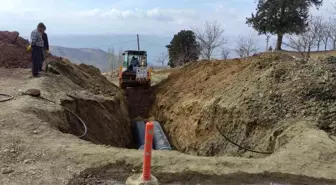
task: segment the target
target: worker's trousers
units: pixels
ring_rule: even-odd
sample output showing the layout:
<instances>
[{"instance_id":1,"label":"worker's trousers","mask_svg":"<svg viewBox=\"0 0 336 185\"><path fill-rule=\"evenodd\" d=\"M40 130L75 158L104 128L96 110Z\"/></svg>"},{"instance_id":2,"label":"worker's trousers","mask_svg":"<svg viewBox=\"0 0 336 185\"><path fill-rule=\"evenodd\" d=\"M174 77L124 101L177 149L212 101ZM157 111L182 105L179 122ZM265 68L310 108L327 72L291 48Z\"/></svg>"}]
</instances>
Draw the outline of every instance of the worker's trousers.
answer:
<instances>
[{"instance_id":1,"label":"worker's trousers","mask_svg":"<svg viewBox=\"0 0 336 185\"><path fill-rule=\"evenodd\" d=\"M42 67L43 57L43 49L42 47L34 46L32 48L32 72L33 76L38 76L39 72L40 71Z\"/></svg>"}]
</instances>

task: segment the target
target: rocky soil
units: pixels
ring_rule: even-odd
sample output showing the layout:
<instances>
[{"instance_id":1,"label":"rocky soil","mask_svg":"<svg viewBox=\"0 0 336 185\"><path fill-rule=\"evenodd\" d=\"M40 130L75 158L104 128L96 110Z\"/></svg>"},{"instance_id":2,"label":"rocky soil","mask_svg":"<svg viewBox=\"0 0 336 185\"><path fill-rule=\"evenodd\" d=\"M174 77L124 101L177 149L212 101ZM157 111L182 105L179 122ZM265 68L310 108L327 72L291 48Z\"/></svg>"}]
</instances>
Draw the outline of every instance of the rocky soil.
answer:
<instances>
[{"instance_id":1,"label":"rocky soil","mask_svg":"<svg viewBox=\"0 0 336 185\"><path fill-rule=\"evenodd\" d=\"M335 99L336 83L336 59L332 58L306 61L297 61L286 55L277 54L273 55L265 54L242 60L233 60L225 62L205 62L193 63L170 75L168 79L156 87L155 100L152 111L152 115L163 124L173 146L178 150L189 154L209 156L226 155L252 157L266 157L257 153L250 152L233 144L228 139L245 148L268 153L274 153L291 139L279 140L283 133L290 127L301 121L309 121L318 128L331 134L335 134L336 128L335 120L336 103ZM217 126L227 139L220 134L216 126Z\"/></svg>"},{"instance_id":2,"label":"rocky soil","mask_svg":"<svg viewBox=\"0 0 336 185\"><path fill-rule=\"evenodd\" d=\"M138 115L147 116L152 100L150 96L154 91L155 101L152 112L163 124L173 145L179 150L185 153L200 155L218 155L214 157L204 157L188 155L175 151L154 151L152 159L152 172L164 185L211 184L268 184L272 182L286 184L336 184L336 142L330 139L329 134L334 133L333 113L334 101L334 59L304 62L293 61L289 56L260 56L240 61L195 63L174 71L169 78L151 91L141 91L123 92L101 75L99 69L85 65L75 65L65 59L54 57L48 59L50 73L42 73L40 78L32 78L30 69L15 69L25 63L25 57L21 57L16 63L6 62L6 68L0 68L0 93L12 95L15 99L0 102L0 184L13 185L29 184L40 185L109 185L124 184L126 178L132 174L141 172L143 152L131 149L132 139L130 118ZM259 150L271 150L273 154L256 156L229 143L215 129L215 125L219 126L221 131L238 143ZM37 89L40 93L40 97L33 97L21 92L36 94ZM257 158L229 157L222 154ZM84 121L88 129L86 133L80 119ZM86 136L80 137L84 132Z\"/></svg>"},{"instance_id":3,"label":"rocky soil","mask_svg":"<svg viewBox=\"0 0 336 185\"><path fill-rule=\"evenodd\" d=\"M11 68L29 68L31 65L31 54L27 52L26 47L28 46L29 42L21 37L20 37L18 32L17 32L0 31L0 67Z\"/></svg>"}]
</instances>

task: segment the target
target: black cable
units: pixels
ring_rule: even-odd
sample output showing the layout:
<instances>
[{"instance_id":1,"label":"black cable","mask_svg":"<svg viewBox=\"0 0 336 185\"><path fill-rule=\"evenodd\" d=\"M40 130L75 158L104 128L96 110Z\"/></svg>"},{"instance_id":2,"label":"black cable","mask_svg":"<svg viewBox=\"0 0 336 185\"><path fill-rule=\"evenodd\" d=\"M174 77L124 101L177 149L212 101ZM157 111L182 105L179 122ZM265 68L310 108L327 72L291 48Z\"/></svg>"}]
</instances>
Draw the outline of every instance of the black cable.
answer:
<instances>
[{"instance_id":1,"label":"black cable","mask_svg":"<svg viewBox=\"0 0 336 185\"><path fill-rule=\"evenodd\" d=\"M84 133L80 136L76 136L80 138L81 138L85 136L87 134L87 130L88 130L86 125L84 121L77 115L73 112L67 108L61 105L60 105L61 107L70 113L78 119L82 124L84 128ZM43 97L37 97L37 98L50 102L54 104L55 104L59 105L57 103L53 101Z\"/></svg>"},{"instance_id":2,"label":"black cable","mask_svg":"<svg viewBox=\"0 0 336 185\"><path fill-rule=\"evenodd\" d=\"M14 97L10 95L6 94L0 93L0 96L4 96L8 98L2 99L1 98L0 102L3 102L8 101L14 99Z\"/></svg>"},{"instance_id":3,"label":"black cable","mask_svg":"<svg viewBox=\"0 0 336 185\"><path fill-rule=\"evenodd\" d=\"M335 137L330 133L329 135L328 133L329 138L333 141L336 142L336 140L332 137Z\"/></svg>"},{"instance_id":4,"label":"black cable","mask_svg":"<svg viewBox=\"0 0 336 185\"><path fill-rule=\"evenodd\" d=\"M257 151L247 148L248 147L244 147L234 142L226 136L225 135L219 128L217 124L216 127L216 128L221 135L228 141L232 144L240 148L251 152L263 154L268 155L274 153L272 152Z\"/></svg>"}]
</instances>

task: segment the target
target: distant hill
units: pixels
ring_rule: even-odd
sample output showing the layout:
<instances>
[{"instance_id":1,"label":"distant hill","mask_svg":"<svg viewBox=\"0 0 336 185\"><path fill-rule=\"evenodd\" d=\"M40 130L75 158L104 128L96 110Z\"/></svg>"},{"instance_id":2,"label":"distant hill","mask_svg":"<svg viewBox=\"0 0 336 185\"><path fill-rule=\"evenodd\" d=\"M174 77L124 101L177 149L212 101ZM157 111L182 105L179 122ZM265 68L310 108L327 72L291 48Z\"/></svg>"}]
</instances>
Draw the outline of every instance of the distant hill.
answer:
<instances>
[{"instance_id":1,"label":"distant hill","mask_svg":"<svg viewBox=\"0 0 336 185\"><path fill-rule=\"evenodd\" d=\"M137 50L137 43L136 34L133 35L129 34L117 34L95 35L58 35L48 34L50 45L57 46L61 46L71 48L98 48L103 50L107 52L109 48L113 48L116 53L120 51L129 50ZM149 35L140 35L140 50L146 50L148 54L148 62L152 64L156 64L155 63L154 59L162 53L167 51L166 45L170 43L172 36L165 37L161 36Z\"/></svg>"},{"instance_id":2,"label":"distant hill","mask_svg":"<svg viewBox=\"0 0 336 185\"><path fill-rule=\"evenodd\" d=\"M90 65L92 65L98 68L103 72L106 72L108 69L108 53L101 49L83 48L72 48L57 46L51 46L50 49L51 54L58 56L60 56L68 59L74 63L84 63Z\"/></svg>"}]
</instances>

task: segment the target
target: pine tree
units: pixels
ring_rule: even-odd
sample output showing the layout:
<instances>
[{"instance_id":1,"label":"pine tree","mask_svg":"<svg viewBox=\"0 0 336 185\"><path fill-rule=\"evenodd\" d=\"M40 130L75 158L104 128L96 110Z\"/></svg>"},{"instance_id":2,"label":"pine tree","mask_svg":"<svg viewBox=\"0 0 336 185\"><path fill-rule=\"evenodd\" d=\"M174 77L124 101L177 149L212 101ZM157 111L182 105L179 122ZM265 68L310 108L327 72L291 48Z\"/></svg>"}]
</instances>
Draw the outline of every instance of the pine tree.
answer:
<instances>
[{"instance_id":1,"label":"pine tree","mask_svg":"<svg viewBox=\"0 0 336 185\"><path fill-rule=\"evenodd\" d=\"M256 9L256 13L252 14L250 18L247 18L247 24L251 26L261 34L268 34L266 33L276 34L278 37L277 41L276 50L281 50L281 47L284 34L299 34L304 32L308 24L307 23L309 16L309 10L311 6L316 6L318 9L322 4L323 0L258 0L258 5Z\"/></svg>"},{"instance_id":2,"label":"pine tree","mask_svg":"<svg viewBox=\"0 0 336 185\"><path fill-rule=\"evenodd\" d=\"M190 30L182 30L177 34L175 34L169 45L165 46L168 48L169 58L168 66L173 67L181 66L187 63L198 60L200 53L200 47L196 40L196 37L194 32Z\"/></svg>"}]
</instances>

